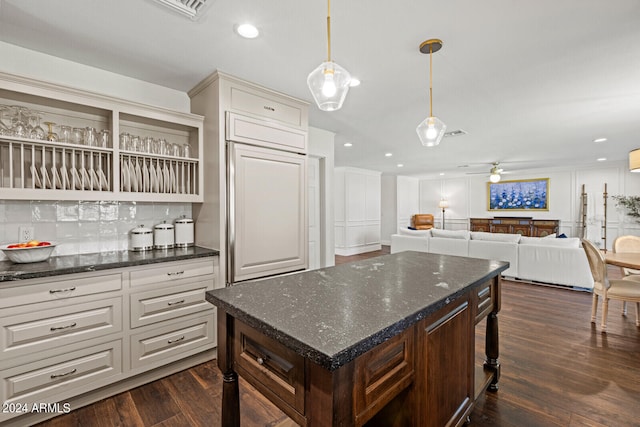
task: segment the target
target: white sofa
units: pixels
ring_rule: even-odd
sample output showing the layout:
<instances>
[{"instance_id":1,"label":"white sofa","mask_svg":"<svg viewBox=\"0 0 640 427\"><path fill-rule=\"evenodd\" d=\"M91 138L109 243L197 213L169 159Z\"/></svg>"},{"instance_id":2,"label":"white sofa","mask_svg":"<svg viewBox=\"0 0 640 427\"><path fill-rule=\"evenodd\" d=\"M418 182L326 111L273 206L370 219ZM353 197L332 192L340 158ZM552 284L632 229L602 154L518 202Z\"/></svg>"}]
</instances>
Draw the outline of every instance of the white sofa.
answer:
<instances>
[{"instance_id":1,"label":"white sofa","mask_svg":"<svg viewBox=\"0 0 640 427\"><path fill-rule=\"evenodd\" d=\"M593 280L587 260L578 238L566 238L560 239L550 236L543 238L524 237L517 234L512 234L441 230L437 229L423 230L400 229L398 234L391 235L391 253L409 250L505 261L510 262L510 267L503 272L503 276L529 281L589 289L593 288Z\"/></svg>"}]
</instances>

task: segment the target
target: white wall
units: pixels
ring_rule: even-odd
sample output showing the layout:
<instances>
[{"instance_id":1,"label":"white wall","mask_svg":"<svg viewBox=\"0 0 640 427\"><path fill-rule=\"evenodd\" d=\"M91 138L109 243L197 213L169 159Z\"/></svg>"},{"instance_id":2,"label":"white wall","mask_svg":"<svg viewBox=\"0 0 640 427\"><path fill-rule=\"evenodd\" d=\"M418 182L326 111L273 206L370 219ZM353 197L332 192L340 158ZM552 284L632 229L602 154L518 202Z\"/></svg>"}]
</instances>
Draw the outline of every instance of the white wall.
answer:
<instances>
[{"instance_id":1,"label":"white wall","mask_svg":"<svg viewBox=\"0 0 640 427\"><path fill-rule=\"evenodd\" d=\"M321 178L323 181L321 191L321 212L323 251L320 261L322 267L326 267L335 265L335 252L334 209L335 196L334 195L334 143L335 133L317 128L309 127L309 156L313 156L320 159Z\"/></svg>"},{"instance_id":2,"label":"white wall","mask_svg":"<svg viewBox=\"0 0 640 427\"><path fill-rule=\"evenodd\" d=\"M352 255L381 249L381 172L347 167L339 167L334 169L335 175L335 248L337 255Z\"/></svg>"},{"instance_id":3,"label":"white wall","mask_svg":"<svg viewBox=\"0 0 640 427\"><path fill-rule=\"evenodd\" d=\"M154 84L56 57L0 41L0 71L88 91L121 98L128 100L184 112L190 112L190 101L187 93Z\"/></svg>"},{"instance_id":4,"label":"white wall","mask_svg":"<svg viewBox=\"0 0 640 427\"><path fill-rule=\"evenodd\" d=\"M587 222L589 227L587 237L599 243L601 235L601 227L604 216L603 198L604 184L607 183L608 200L607 219L607 247L610 249L615 236L623 234L640 234L640 225L616 208L615 202L611 196L619 194L630 195L640 195L640 174L633 174L628 171L626 162L617 162L594 168L569 167L551 170L531 170L502 176L504 180L521 179L549 178L549 210L536 212L520 211L512 211L496 212L487 210L487 182L485 177L471 177L431 180L419 179L419 191L414 202L418 204L420 213L433 213L439 223L441 215L438 202L442 196L449 201L449 207L446 211L446 229L468 229L470 217L517 216L530 216L541 219L560 219L560 232L570 236L579 236L580 204L581 187L583 183L588 196ZM384 204L394 202L385 194ZM400 191L398 191L397 200L401 199ZM411 197L411 192L407 192L406 196Z\"/></svg>"},{"instance_id":5,"label":"white wall","mask_svg":"<svg viewBox=\"0 0 640 427\"><path fill-rule=\"evenodd\" d=\"M398 177L393 175L383 175L381 178L381 200L388 201L381 204L381 244L386 245L390 245L391 235L397 233L397 199L397 187Z\"/></svg>"}]
</instances>

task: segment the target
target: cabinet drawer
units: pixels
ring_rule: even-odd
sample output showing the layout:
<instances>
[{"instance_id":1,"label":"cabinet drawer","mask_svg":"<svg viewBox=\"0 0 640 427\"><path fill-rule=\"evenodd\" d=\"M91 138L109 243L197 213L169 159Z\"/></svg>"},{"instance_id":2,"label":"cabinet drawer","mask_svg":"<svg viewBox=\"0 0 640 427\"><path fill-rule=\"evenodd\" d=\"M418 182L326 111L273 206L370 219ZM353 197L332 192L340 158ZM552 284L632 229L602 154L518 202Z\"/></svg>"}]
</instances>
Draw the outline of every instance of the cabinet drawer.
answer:
<instances>
[{"instance_id":1,"label":"cabinet drawer","mask_svg":"<svg viewBox=\"0 0 640 427\"><path fill-rule=\"evenodd\" d=\"M356 359L355 376L358 380L354 390L354 401L356 421L356 425L362 425L372 417L379 410L413 382L415 369L414 363L415 357L415 328L411 327L403 333L397 335L369 351Z\"/></svg>"},{"instance_id":2,"label":"cabinet drawer","mask_svg":"<svg viewBox=\"0 0 640 427\"><path fill-rule=\"evenodd\" d=\"M182 279L206 275L214 273L214 265L213 258L205 258L204 260L192 261L180 261L168 263L156 264L144 268L140 268L130 272L130 281L132 287L150 284L156 284L164 282L169 282Z\"/></svg>"},{"instance_id":3,"label":"cabinet drawer","mask_svg":"<svg viewBox=\"0 0 640 427\"><path fill-rule=\"evenodd\" d=\"M53 279L34 279L21 282L16 282L16 286L4 288L0 289L0 308L3 308L27 304L32 304L35 302L58 301L70 298L119 290L122 288L122 273L95 275L97 274L86 275L66 275L62 278L57 280Z\"/></svg>"},{"instance_id":4,"label":"cabinet drawer","mask_svg":"<svg viewBox=\"0 0 640 427\"><path fill-rule=\"evenodd\" d=\"M85 391L89 388L97 387L108 383L107 378L122 374L122 344L120 340L110 342L87 348L70 353L51 357L31 363L14 367L0 372L2 383L0 391L0 400L4 402L24 403L45 402L58 402ZM8 414L0 414L1 419Z\"/></svg>"},{"instance_id":5,"label":"cabinet drawer","mask_svg":"<svg viewBox=\"0 0 640 427\"><path fill-rule=\"evenodd\" d=\"M2 345L2 352L0 360L43 350L121 331L122 327L122 300L120 296L108 299L58 307L0 318Z\"/></svg>"},{"instance_id":6,"label":"cabinet drawer","mask_svg":"<svg viewBox=\"0 0 640 427\"><path fill-rule=\"evenodd\" d=\"M209 309L213 306L205 300L205 291L213 289L213 278L208 280L160 289L155 289L148 291L134 294L130 296L131 318L131 327L133 328Z\"/></svg>"},{"instance_id":7,"label":"cabinet drawer","mask_svg":"<svg viewBox=\"0 0 640 427\"><path fill-rule=\"evenodd\" d=\"M148 367L155 367L151 364L210 344L213 345L215 342L213 309L209 314L185 321L171 324L155 329L142 332L131 336L131 368Z\"/></svg>"},{"instance_id":8,"label":"cabinet drawer","mask_svg":"<svg viewBox=\"0 0 640 427\"><path fill-rule=\"evenodd\" d=\"M493 300L492 296L493 290L492 282L488 281L480 286L477 290L477 307L476 322L484 319L493 308Z\"/></svg>"},{"instance_id":9,"label":"cabinet drawer","mask_svg":"<svg viewBox=\"0 0 640 427\"><path fill-rule=\"evenodd\" d=\"M303 357L274 340L259 333L245 324L235 319L234 358L235 367L239 374L249 380L251 384L268 397L280 400L296 410L299 414L304 414L304 361Z\"/></svg>"},{"instance_id":10,"label":"cabinet drawer","mask_svg":"<svg viewBox=\"0 0 640 427\"><path fill-rule=\"evenodd\" d=\"M231 109L234 110L246 112L299 127L306 127L306 106L295 105L292 103L287 103L285 99L279 100L275 100L273 95L255 93L244 88L240 88L231 86L230 91L230 101Z\"/></svg>"},{"instance_id":11,"label":"cabinet drawer","mask_svg":"<svg viewBox=\"0 0 640 427\"><path fill-rule=\"evenodd\" d=\"M227 132L226 136L229 141L241 142L254 145L300 153L306 153L307 149L307 132L297 129L258 119L256 119L232 113L227 113Z\"/></svg>"}]
</instances>

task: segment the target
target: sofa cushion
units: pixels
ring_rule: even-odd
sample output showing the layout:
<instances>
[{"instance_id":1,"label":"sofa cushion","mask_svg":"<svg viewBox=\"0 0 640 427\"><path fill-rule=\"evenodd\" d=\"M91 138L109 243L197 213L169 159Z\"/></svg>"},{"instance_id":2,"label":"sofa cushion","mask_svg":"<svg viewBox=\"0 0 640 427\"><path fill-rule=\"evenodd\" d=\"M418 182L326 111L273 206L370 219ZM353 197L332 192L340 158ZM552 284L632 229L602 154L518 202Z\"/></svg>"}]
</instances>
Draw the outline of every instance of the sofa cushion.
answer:
<instances>
[{"instance_id":1,"label":"sofa cushion","mask_svg":"<svg viewBox=\"0 0 640 427\"><path fill-rule=\"evenodd\" d=\"M465 230L452 230L432 229L431 232L432 237L437 237L457 239L462 239L469 240L469 231Z\"/></svg>"},{"instance_id":2,"label":"sofa cushion","mask_svg":"<svg viewBox=\"0 0 640 427\"><path fill-rule=\"evenodd\" d=\"M562 239L552 238L546 239L548 238L528 237L522 236L520 240L520 245L529 245L550 246L557 247L576 248L580 248L580 240L577 238L566 238Z\"/></svg>"},{"instance_id":3,"label":"sofa cushion","mask_svg":"<svg viewBox=\"0 0 640 427\"><path fill-rule=\"evenodd\" d=\"M430 237L431 235L431 230L414 230L407 228L400 228L398 234L403 235L419 237Z\"/></svg>"},{"instance_id":4,"label":"sofa cushion","mask_svg":"<svg viewBox=\"0 0 640 427\"><path fill-rule=\"evenodd\" d=\"M519 234L494 233L485 232L471 232L470 235L472 240L494 241L510 243L519 243L521 235Z\"/></svg>"}]
</instances>

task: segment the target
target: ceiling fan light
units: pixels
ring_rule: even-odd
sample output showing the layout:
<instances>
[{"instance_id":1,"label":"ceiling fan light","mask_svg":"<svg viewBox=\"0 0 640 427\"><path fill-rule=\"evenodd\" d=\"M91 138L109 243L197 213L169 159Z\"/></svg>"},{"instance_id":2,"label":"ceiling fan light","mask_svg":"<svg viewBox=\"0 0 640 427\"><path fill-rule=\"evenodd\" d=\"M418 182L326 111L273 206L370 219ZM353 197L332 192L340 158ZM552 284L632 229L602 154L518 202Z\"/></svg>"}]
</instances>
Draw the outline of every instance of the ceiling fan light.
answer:
<instances>
[{"instance_id":1,"label":"ceiling fan light","mask_svg":"<svg viewBox=\"0 0 640 427\"><path fill-rule=\"evenodd\" d=\"M489 176L490 182L494 183L498 183L501 179L501 175L498 173L491 173L490 178Z\"/></svg>"},{"instance_id":2,"label":"ceiling fan light","mask_svg":"<svg viewBox=\"0 0 640 427\"><path fill-rule=\"evenodd\" d=\"M348 71L336 63L332 61L322 63L308 75L307 83L315 102L322 111L334 111L341 108L345 100L350 87L351 76Z\"/></svg>"},{"instance_id":3,"label":"ceiling fan light","mask_svg":"<svg viewBox=\"0 0 640 427\"><path fill-rule=\"evenodd\" d=\"M416 132L423 146L430 147L437 146L444 136L446 129L446 125L436 117L428 117L417 126Z\"/></svg>"}]
</instances>

